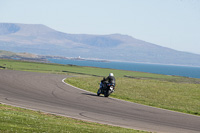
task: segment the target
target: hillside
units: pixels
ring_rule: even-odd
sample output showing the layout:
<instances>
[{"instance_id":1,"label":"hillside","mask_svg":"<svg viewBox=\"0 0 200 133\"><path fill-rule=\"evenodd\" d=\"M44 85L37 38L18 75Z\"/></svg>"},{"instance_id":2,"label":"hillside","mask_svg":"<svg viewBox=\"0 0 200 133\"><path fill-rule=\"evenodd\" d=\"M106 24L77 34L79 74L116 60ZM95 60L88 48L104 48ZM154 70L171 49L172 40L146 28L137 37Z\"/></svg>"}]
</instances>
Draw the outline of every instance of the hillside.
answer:
<instances>
[{"instance_id":1,"label":"hillside","mask_svg":"<svg viewBox=\"0 0 200 133\"><path fill-rule=\"evenodd\" d=\"M39 58L39 56L34 54L26 53L16 53L8 51L0 50L0 57L17 57L30 58Z\"/></svg>"},{"instance_id":2,"label":"hillside","mask_svg":"<svg viewBox=\"0 0 200 133\"><path fill-rule=\"evenodd\" d=\"M0 50L0 57L7 57L16 56L16 53L8 51Z\"/></svg>"},{"instance_id":3,"label":"hillside","mask_svg":"<svg viewBox=\"0 0 200 133\"><path fill-rule=\"evenodd\" d=\"M48 62L47 59L44 58L44 57L37 55L29 53L24 53L26 52L22 53L16 53L8 51L0 50L0 60L1 58L4 59L14 59L26 61L42 62Z\"/></svg>"},{"instance_id":4,"label":"hillside","mask_svg":"<svg viewBox=\"0 0 200 133\"><path fill-rule=\"evenodd\" d=\"M116 60L137 62L166 64L187 65L200 66L200 55L184 52L178 51L140 40L127 35L116 34L106 35L98 35L76 34L69 34L57 31L48 27L44 25L36 24L26 24L4 23L0 23L0 49L9 51L18 52L25 52L43 55L52 55L72 57L76 57L80 56L84 58L95 58L111 60Z\"/></svg>"}]
</instances>

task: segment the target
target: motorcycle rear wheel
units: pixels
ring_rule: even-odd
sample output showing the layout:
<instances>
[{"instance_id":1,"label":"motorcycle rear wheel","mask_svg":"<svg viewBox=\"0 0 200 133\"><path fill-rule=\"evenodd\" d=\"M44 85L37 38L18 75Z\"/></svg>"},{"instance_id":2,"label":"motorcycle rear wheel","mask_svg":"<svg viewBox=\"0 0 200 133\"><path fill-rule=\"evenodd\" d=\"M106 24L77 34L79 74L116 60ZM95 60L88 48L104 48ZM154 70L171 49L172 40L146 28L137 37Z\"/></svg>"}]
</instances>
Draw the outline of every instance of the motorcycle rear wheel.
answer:
<instances>
[{"instance_id":1,"label":"motorcycle rear wheel","mask_svg":"<svg viewBox=\"0 0 200 133\"><path fill-rule=\"evenodd\" d=\"M104 96L104 97L108 97L109 95L109 91L105 91Z\"/></svg>"},{"instance_id":2,"label":"motorcycle rear wheel","mask_svg":"<svg viewBox=\"0 0 200 133\"><path fill-rule=\"evenodd\" d=\"M101 92L100 88L99 90L98 88L97 95L98 96L100 96Z\"/></svg>"}]
</instances>

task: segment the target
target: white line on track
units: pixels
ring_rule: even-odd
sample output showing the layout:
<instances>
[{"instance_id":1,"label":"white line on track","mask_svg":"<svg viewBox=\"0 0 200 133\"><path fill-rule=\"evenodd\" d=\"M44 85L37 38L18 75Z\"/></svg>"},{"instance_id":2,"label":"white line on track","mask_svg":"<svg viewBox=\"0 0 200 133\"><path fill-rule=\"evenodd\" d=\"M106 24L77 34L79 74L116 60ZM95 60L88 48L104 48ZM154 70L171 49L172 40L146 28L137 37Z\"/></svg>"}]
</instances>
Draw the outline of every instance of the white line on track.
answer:
<instances>
[{"instance_id":1,"label":"white line on track","mask_svg":"<svg viewBox=\"0 0 200 133\"><path fill-rule=\"evenodd\" d=\"M65 78L66 79L65 77L62 81L63 83L76 89L90 93L95 94L95 93L82 89L79 88L65 82Z\"/></svg>"}]
</instances>

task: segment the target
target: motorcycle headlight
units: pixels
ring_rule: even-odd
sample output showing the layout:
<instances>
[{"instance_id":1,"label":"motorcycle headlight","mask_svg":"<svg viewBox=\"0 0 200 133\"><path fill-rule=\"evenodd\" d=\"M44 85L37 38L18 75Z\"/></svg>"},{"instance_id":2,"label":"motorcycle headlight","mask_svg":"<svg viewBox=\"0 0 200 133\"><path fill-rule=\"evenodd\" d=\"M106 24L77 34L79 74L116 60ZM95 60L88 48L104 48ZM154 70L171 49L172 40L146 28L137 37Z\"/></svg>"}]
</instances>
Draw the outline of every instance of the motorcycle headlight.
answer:
<instances>
[{"instance_id":1,"label":"motorcycle headlight","mask_svg":"<svg viewBox=\"0 0 200 133\"><path fill-rule=\"evenodd\" d=\"M110 89L113 90L113 86L110 86Z\"/></svg>"}]
</instances>

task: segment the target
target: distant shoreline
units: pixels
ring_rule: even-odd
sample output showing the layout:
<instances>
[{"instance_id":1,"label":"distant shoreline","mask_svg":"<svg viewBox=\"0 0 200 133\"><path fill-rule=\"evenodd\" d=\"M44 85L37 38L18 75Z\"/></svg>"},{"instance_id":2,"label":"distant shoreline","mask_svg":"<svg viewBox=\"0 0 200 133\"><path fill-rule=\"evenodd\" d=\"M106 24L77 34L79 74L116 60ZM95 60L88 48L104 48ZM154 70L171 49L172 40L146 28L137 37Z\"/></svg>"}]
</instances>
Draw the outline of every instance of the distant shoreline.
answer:
<instances>
[{"instance_id":1,"label":"distant shoreline","mask_svg":"<svg viewBox=\"0 0 200 133\"><path fill-rule=\"evenodd\" d=\"M200 67L182 66L172 65L154 64L141 63L123 62L116 62L112 61L108 62L99 62L88 60L78 60L54 59L52 58L48 60L53 63L67 65L67 64L79 66L92 67L106 68L122 70L134 71L151 73L169 75L175 75L184 77L199 78L200 78Z\"/></svg>"},{"instance_id":2,"label":"distant shoreline","mask_svg":"<svg viewBox=\"0 0 200 133\"><path fill-rule=\"evenodd\" d=\"M31 57L15 56L17 55L13 56L9 56L5 55L6 56L0 56L0 59L11 59L16 60L29 61L38 62L51 63L47 60L50 59L58 59L73 60L86 61L103 62L113 62L130 63L142 64L155 65L171 66L175 66L180 67L178 66L185 67L195 67L199 68L200 66L193 65L189 65L175 64L168 64L158 63L142 62L127 61L117 60L111 60L92 58L86 58L76 57L72 57L56 56L52 56L46 55L48 56L42 55L35 55L38 57Z\"/></svg>"}]
</instances>

